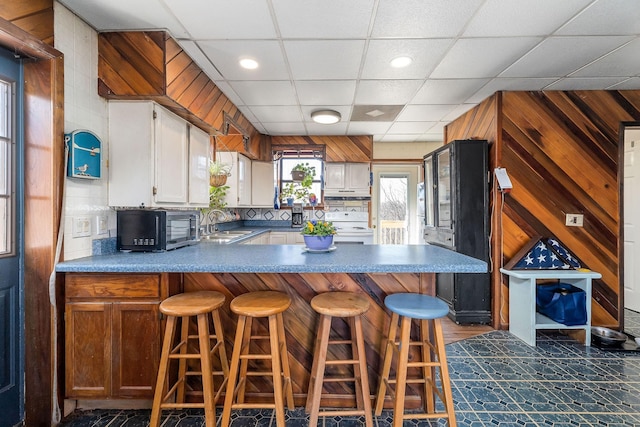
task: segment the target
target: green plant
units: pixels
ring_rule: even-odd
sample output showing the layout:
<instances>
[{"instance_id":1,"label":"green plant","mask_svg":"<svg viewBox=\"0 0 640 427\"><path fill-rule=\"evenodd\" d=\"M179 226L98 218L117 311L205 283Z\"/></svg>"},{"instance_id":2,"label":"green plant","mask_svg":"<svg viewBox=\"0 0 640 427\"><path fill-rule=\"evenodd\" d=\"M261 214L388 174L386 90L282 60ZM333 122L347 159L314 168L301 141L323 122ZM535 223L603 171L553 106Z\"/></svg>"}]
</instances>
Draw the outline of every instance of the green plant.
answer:
<instances>
[{"instance_id":1,"label":"green plant","mask_svg":"<svg viewBox=\"0 0 640 427\"><path fill-rule=\"evenodd\" d=\"M327 236L336 234L337 230L331 221L322 221L312 220L306 222L300 234L306 235L319 236Z\"/></svg>"},{"instance_id":2,"label":"green plant","mask_svg":"<svg viewBox=\"0 0 640 427\"><path fill-rule=\"evenodd\" d=\"M220 175L224 175L229 176L231 175L230 170L231 172L231 165L223 162L219 160L212 160L209 164L209 172L211 176Z\"/></svg>"},{"instance_id":3,"label":"green plant","mask_svg":"<svg viewBox=\"0 0 640 427\"><path fill-rule=\"evenodd\" d=\"M293 182L288 182L287 184L283 185L281 193L281 198L282 200L286 200L288 198L294 198L295 187L295 183Z\"/></svg>"},{"instance_id":4,"label":"green plant","mask_svg":"<svg viewBox=\"0 0 640 427\"><path fill-rule=\"evenodd\" d=\"M308 162L303 163L298 163L292 168L292 172L301 172L305 175L302 180L302 186L305 187L310 188L313 182L316 173L315 166L310 166Z\"/></svg>"},{"instance_id":5,"label":"green plant","mask_svg":"<svg viewBox=\"0 0 640 427\"><path fill-rule=\"evenodd\" d=\"M225 185L223 186L210 186L209 195L209 209L218 209L222 210L227 206L227 202L225 200L226 194L229 187Z\"/></svg>"}]
</instances>

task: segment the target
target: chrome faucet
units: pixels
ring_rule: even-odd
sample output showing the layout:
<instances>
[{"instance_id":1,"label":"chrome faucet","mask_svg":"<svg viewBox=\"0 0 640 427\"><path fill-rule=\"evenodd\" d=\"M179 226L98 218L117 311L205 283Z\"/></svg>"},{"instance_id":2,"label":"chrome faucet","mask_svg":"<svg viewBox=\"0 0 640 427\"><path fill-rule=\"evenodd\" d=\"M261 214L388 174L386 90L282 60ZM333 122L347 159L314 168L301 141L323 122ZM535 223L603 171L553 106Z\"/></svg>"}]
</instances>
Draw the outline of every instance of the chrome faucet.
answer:
<instances>
[{"instance_id":1,"label":"chrome faucet","mask_svg":"<svg viewBox=\"0 0 640 427\"><path fill-rule=\"evenodd\" d=\"M208 218L210 222L208 226L208 230L209 234L214 233L218 231L218 226L217 226L219 218L218 215L222 215L222 221L227 221L228 217L227 213L221 210L217 209L213 209L208 212Z\"/></svg>"}]
</instances>

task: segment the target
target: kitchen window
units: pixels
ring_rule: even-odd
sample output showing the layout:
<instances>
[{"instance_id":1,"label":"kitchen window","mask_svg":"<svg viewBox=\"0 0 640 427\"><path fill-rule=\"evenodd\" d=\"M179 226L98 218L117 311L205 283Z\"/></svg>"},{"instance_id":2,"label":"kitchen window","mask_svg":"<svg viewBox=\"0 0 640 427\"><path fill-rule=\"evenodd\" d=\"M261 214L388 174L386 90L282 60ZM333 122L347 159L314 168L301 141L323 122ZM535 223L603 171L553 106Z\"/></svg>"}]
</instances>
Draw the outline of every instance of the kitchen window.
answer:
<instances>
[{"instance_id":1,"label":"kitchen window","mask_svg":"<svg viewBox=\"0 0 640 427\"><path fill-rule=\"evenodd\" d=\"M279 193L281 196L281 206L286 206L286 189L292 186L296 189L300 188L299 182L294 181L291 172L296 165L301 164L306 166L315 168L315 175L312 180L311 186L308 190L308 194L312 193L316 195L318 204L322 204L322 183L324 167L324 159L325 155L324 146L322 149L296 148L283 148L274 150L274 159L276 160L277 168L276 174L279 186ZM305 205L309 202L308 197L301 197L299 193L294 193L294 201Z\"/></svg>"},{"instance_id":2,"label":"kitchen window","mask_svg":"<svg viewBox=\"0 0 640 427\"><path fill-rule=\"evenodd\" d=\"M12 87L10 83L4 81L0 81L0 257L6 255L12 255L14 251L13 238L13 215L14 211L13 206L14 202L13 193L13 142L11 121L12 97Z\"/></svg>"}]
</instances>

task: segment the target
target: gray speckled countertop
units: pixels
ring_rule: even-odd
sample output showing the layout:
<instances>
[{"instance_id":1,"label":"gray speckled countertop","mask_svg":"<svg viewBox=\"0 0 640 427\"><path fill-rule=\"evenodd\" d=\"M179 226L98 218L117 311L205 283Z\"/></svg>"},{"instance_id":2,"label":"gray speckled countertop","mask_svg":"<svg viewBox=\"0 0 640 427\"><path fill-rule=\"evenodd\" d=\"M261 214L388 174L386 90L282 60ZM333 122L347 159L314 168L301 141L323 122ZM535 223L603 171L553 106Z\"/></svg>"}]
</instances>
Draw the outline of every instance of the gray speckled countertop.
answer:
<instances>
[{"instance_id":1,"label":"gray speckled countertop","mask_svg":"<svg viewBox=\"0 0 640 427\"><path fill-rule=\"evenodd\" d=\"M306 253L303 245L218 245L204 242L200 244L165 252L153 253L120 253L82 258L59 263L56 267L57 272L222 272L249 273L401 273L444 272L478 273L487 272L487 263L443 248L431 245L338 245L335 251L324 253Z\"/></svg>"}]
</instances>

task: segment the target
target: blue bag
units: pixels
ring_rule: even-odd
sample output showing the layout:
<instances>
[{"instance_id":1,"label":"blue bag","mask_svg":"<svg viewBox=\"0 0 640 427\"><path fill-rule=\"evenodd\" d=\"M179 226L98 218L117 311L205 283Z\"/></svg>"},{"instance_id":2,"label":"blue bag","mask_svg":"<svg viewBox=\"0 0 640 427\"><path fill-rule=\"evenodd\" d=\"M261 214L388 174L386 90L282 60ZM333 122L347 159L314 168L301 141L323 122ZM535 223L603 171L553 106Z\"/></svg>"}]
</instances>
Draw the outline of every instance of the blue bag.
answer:
<instances>
[{"instance_id":1,"label":"blue bag","mask_svg":"<svg viewBox=\"0 0 640 427\"><path fill-rule=\"evenodd\" d=\"M557 322L568 326L583 325L587 323L586 300L586 293L581 289L568 283L557 283L553 284L537 284L536 301L537 311L542 314Z\"/></svg>"}]
</instances>

